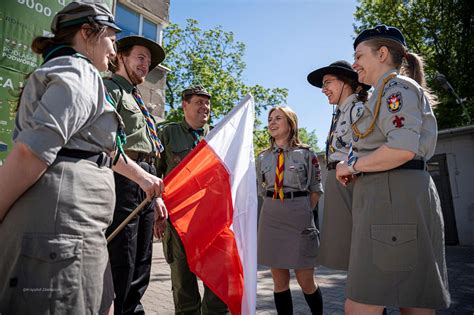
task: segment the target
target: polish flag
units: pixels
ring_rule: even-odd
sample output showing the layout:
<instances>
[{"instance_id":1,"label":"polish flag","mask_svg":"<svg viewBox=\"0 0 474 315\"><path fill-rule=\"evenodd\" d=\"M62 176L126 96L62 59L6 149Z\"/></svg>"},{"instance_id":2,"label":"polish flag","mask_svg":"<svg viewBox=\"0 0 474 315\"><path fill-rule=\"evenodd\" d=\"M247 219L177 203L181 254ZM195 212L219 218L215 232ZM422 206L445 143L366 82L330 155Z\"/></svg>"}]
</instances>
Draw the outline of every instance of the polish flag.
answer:
<instances>
[{"instance_id":1,"label":"polish flag","mask_svg":"<svg viewBox=\"0 0 474 315\"><path fill-rule=\"evenodd\" d=\"M256 314L256 282L257 266L256 262L257 204L255 162L253 151L254 99L248 94L193 150L164 180L166 187L164 199L169 212L170 219L182 240L190 269L220 298L226 303L232 314Z\"/></svg>"}]
</instances>

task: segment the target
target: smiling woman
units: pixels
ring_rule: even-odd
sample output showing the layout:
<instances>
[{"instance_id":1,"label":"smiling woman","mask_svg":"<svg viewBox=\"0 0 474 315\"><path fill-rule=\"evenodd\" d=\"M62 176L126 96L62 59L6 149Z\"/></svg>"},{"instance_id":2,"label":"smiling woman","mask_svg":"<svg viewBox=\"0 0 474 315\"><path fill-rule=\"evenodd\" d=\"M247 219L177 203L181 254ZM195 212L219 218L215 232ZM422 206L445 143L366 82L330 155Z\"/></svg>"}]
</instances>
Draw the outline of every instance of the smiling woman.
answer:
<instances>
[{"instance_id":1,"label":"smiling woman","mask_svg":"<svg viewBox=\"0 0 474 315\"><path fill-rule=\"evenodd\" d=\"M322 314L322 298L321 291L314 281L314 269L318 252L318 232L314 224L313 215L313 210L317 203L322 192L319 163L315 153L299 140L297 117L293 110L288 107L277 106L271 109L268 115L268 129L271 147L261 153L256 160L259 195L264 198L259 221L258 238L258 263L271 267L274 284L274 295L276 308L279 314L292 314L293 305L289 285L290 278L289 269L294 269L299 283L302 289L312 314Z\"/></svg>"}]
</instances>

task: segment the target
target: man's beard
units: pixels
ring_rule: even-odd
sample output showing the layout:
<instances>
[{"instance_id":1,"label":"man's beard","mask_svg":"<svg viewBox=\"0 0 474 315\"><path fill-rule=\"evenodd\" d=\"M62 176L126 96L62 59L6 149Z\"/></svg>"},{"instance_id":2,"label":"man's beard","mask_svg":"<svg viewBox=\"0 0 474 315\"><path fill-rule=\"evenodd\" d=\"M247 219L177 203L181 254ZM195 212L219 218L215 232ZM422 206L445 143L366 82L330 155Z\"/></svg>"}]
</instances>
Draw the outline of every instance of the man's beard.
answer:
<instances>
[{"instance_id":1,"label":"man's beard","mask_svg":"<svg viewBox=\"0 0 474 315\"><path fill-rule=\"evenodd\" d=\"M136 74L136 72L129 68L129 66L124 63L126 70L127 73L132 84L133 86L141 84L145 81L145 78L140 76Z\"/></svg>"}]
</instances>

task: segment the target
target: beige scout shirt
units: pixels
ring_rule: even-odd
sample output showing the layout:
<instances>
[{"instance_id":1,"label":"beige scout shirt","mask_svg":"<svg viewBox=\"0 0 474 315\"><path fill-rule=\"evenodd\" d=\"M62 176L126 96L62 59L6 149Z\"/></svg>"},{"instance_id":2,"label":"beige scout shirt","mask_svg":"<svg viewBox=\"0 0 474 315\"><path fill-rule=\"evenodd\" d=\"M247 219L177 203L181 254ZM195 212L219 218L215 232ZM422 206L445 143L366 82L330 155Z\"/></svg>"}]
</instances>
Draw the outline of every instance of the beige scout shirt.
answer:
<instances>
[{"instance_id":1,"label":"beige scout shirt","mask_svg":"<svg viewBox=\"0 0 474 315\"><path fill-rule=\"evenodd\" d=\"M284 192L303 191L323 193L321 180L319 163L316 154L311 150L307 148L298 147L284 148L284 164L283 187ZM258 193L263 196L267 190L272 191L274 190L276 167L279 147L275 146L259 154L256 160L258 188Z\"/></svg>"},{"instance_id":2,"label":"beige scout shirt","mask_svg":"<svg viewBox=\"0 0 474 315\"><path fill-rule=\"evenodd\" d=\"M110 152L114 151L116 133L118 126L118 121L115 110L105 99L105 89L99 73L93 65L83 58L72 56L61 56L47 62L31 74L24 89L16 118L13 136L13 141L24 143L46 164L51 165L54 161L58 152L62 147L93 152Z\"/></svg>"},{"instance_id":3,"label":"beige scout shirt","mask_svg":"<svg viewBox=\"0 0 474 315\"><path fill-rule=\"evenodd\" d=\"M383 91L381 89L383 79L397 71L391 70L383 75L379 80L371 97L362 110L353 110L352 119L362 134L370 127L378 96L382 92L380 112L375 125L374 131L364 138L360 139L353 133L353 146L356 156L366 156L384 144L391 148L406 150L416 153L415 159L427 160L433 156L435 149L437 137L437 123L429 102L421 86L413 80L404 76L398 75L387 82Z\"/></svg>"},{"instance_id":4,"label":"beige scout shirt","mask_svg":"<svg viewBox=\"0 0 474 315\"><path fill-rule=\"evenodd\" d=\"M334 151L335 152L329 153L329 162L334 162L343 161L347 160L350 144L352 138L351 127L351 116L352 108L356 105L363 104L363 102L357 102L357 94L353 94L346 98L343 104L337 106L341 112L336 124L333 135L329 140L332 142L330 144Z\"/></svg>"}]
</instances>

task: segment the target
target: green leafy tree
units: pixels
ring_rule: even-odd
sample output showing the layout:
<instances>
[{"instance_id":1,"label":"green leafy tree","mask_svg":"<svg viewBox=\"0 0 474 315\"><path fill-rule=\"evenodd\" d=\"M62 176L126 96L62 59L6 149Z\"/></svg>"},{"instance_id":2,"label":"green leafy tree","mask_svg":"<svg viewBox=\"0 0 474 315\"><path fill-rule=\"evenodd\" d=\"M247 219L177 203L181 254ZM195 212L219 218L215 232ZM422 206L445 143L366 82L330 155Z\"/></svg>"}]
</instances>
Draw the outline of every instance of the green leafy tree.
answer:
<instances>
[{"instance_id":1,"label":"green leafy tree","mask_svg":"<svg viewBox=\"0 0 474 315\"><path fill-rule=\"evenodd\" d=\"M246 66L243 57L246 48L243 43L235 41L233 33L224 31L221 26L208 30L202 30L198 25L198 21L189 18L185 27L183 28L176 24L172 24L164 30L164 46L167 55L164 64L170 70L167 76L166 107L166 121L179 121L184 116L181 107L181 92L190 85L201 84L212 94L212 109L211 120L215 122L232 109L234 105L248 93L253 94L256 105L256 117L270 105L285 103L288 92L285 88L266 88L260 85L249 86L243 83L242 76Z\"/></svg>"},{"instance_id":2,"label":"green leafy tree","mask_svg":"<svg viewBox=\"0 0 474 315\"><path fill-rule=\"evenodd\" d=\"M372 27L378 24L386 24L399 28L405 36L409 50L424 57L427 80L429 87L436 92L440 103L436 106L435 111L440 129L449 128L469 124L468 116L474 118L474 92L472 80L474 73L474 14L474 2L469 0L358 0L358 5L356 9L354 27L356 34L368 27ZM456 102L456 98L450 93L441 88L434 80L438 72L445 75L458 94L467 100L464 104L466 111Z\"/></svg>"}]
</instances>

